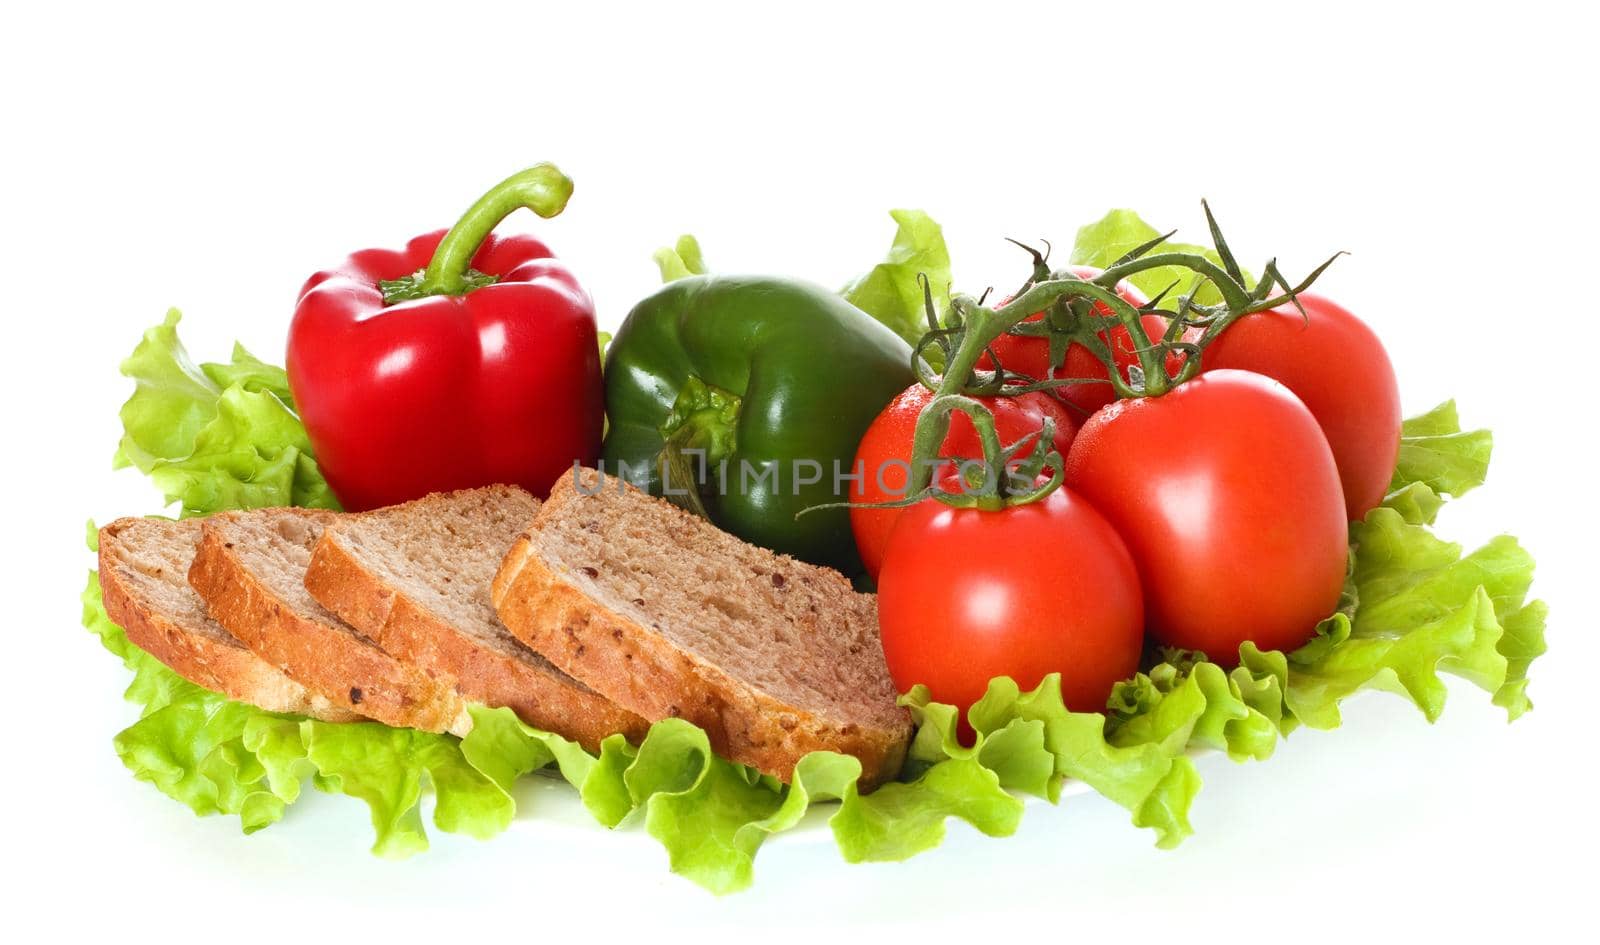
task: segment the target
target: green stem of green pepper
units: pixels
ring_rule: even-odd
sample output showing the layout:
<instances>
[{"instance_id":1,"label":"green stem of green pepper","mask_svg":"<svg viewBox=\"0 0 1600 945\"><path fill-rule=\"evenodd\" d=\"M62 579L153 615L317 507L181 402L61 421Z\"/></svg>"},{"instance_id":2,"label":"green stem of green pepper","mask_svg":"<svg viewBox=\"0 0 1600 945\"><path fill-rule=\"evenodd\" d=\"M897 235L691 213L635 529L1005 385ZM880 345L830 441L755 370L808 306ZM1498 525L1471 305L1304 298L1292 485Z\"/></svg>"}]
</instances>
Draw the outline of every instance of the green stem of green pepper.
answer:
<instances>
[{"instance_id":1,"label":"green stem of green pepper","mask_svg":"<svg viewBox=\"0 0 1600 945\"><path fill-rule=\"evenodd\" d=\"M704 520L710 518L701 493L704 469L707 460L705 448L696 442L696 431L691 427L686 426L666 438L657 459L661 466L660 472L663 489L663 497L673 504ZM697 471L689 456L690 451L697 452L703 468Z\"/></svg>"}]
</instances>

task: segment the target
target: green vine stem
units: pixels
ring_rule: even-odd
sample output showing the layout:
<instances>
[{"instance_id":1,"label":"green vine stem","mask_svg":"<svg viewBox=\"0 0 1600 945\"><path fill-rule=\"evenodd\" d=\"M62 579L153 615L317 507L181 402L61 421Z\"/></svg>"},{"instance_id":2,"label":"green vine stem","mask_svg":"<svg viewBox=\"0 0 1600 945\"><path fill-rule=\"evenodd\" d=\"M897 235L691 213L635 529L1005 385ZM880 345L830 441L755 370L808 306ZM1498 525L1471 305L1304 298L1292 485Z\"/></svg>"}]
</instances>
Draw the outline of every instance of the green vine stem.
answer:
<instances>
[{"instance_id":1,"label":"green vine stem","mask_svg":"<svg viewBox=\"0 0 1600 945\"><path fill-rule=\"evenodd\" d=\"M886 505L906 506L931 495L948 504L991 509L1040 500L1060 485L1062 460L1047 444L1054 431L1043 433L1026 466L1037 475L1047 467L1054 471L1048 482L1020 490L1008 489L1006 465L1017 451L1001 448L991 411L972 396L1013 396L1032 390L1046 390L1086 380L1065 378L1033 379L1010 374L993 354L992 345L1002 334L1067 334L1067 343L1082 344L1108 368L1108 381L1120 398L1161 396L1199 373L1204 349L1238 318L1292 303L1341 254L1335 254L1295 287L1287 283L1273 259L1265 265L1261 282L1251 290L1207 205L1205 210L1220 264L1198 253L1154 252L1170 233L1135 249L1090 281L1068 273L1050 275L1042 254L1023 245L1034 258L1034 276L1012 300L990 309L968 295L953 298L949 325L939 326L929 288L923 283L930 330L913 353L913 369L934 395L918 416L914 431L910 481L906 498ZM1164 337L1152 339L1141 318L1154 308L1142 310L1119 296L1114 287L1132 275L1165 267L1189 270L1216 289L1222 303L1205 307L1193 302L1193 291L1181 298ZM951 412L967 413L980 435L987 472L978 489L965 475L962 496L933 487L937 455L949 431ZM1135 376L1122 377L1106 335L1116 325L1128 331L1139 364ZM1182 367L1169 375L1165 359L1174 350L1186 354ZM936 374L925 355L934 348L942 355L943 371ZM1018 327L1039 311L1049 313L1039 326ZM1199 338L1184 340L1186 328L1202 328ZM995 369L980 370L978 365L987 352Z\"/></svg>"}]
</instances>

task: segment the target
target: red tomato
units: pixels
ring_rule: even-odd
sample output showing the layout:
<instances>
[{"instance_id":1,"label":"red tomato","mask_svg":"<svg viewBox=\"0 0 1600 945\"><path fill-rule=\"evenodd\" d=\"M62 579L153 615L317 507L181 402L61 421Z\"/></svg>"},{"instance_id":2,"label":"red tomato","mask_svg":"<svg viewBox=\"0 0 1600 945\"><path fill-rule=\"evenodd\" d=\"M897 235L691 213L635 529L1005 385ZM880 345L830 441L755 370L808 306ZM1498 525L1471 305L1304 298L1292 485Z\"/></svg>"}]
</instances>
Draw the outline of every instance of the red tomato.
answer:
<instances>
[{"instance_id":1,"label":"red tomato","mask_svg":"<svg viewBox=\"0 0 1600 945\"><path fill-rule=\"evenodd\" d=\"M1128 544L1140 570L1150 634L1164 644L1202 651L1225 667L1237 662L1239 645L1248 639L1264 649L1290 650L1307 641L1317 623L1337 607L1346 570L1347 526L1338 474L1331 451L1312 414L1286 387L1259 374L1219 369L1185 383L1160 397L1121 400L1092 417L1082 428L1066 461L1065 480L1106 516Z\"/></svg>"},{"instance_id":2,"label":"red tomato","mask_svg":"<svg viewBox=\"0 0 1600 945\"><path fill-rule=\"evenodd\" d=\"M869 427L858 447L853 470L863 477L852 489L851 503L892 501L906 496L917 417L934 395L923 385L915 384L891 401ZM1065 456L1080 423L1058 402L1040 391L1021 396L977 398L994 413L997 432L1004 447L1040 431L1046 418L1054 419L1056 430L1053 442L1060 455ZM874 509L853 507L849 515L859 554L869 574L876 580L891 532L905 509ZM958 412L951 415L950 429L938 456L981 458L983 449L969 416Z\"/></svg>"},{"instance_id":3,"label":"red tomato","mask_svg":"<svg viewBox=\"0 0 1600 945\"><path fill-rule=\"evenodd\" d=\"M1087 348L1080 344L1068 346L1063 364L1052 372L1048 338L1003 335L990 346L1007 369L1041 380L1053 378L1097 378L1109 380L1109 374L1104 364ZM1079 416L1086 416L1117 399L1110 383L1087 383L1055 388L1055 396L1080 410ZM1133 340L1126 327L1118 326L1101 333L1101 337L1111 348L1119 373L1126 379L1128 368L1139 363ZM1140 320L1153 341L1160 338L1167 329L1168 320L1158 315L1146 315ZM1135 307L1142 307L1148 300L1135 288L1124 281L1117 286L1117 294ZM1092 279L1101 274L1101 270L1086 266L1073 266L1070 271L1085 279ZM993 369L993 361L986 353L979 361L979 368ZM1096 306L1097 313L1103 316L1113 315L1111 309L1102 303ZM1181 356L1168 357L1170 371L1181 365ZM1040 313L1029 317L1026 321L1039 321L1044 315Z\"/></svg>"},{"instance_id":4,"label":"red tomato","mask_svg":"<svg viewBox=\"0 0 1600 945\"><path fill-rule=\"evenodd\" d=\"M1387 492L1397 460L1402 419L1398 387L1393 367L1377 335L1352 313L1323 297L1300 295L1304 316L1292 305L1244 317L1224 330L1203 354L1203 370L1236 368L1263 374L1283 383L1303 401L1323 430L1334 455L1342 483L1347 518L1358 521L1381 502Z\"/></svg>"},{"instance_id":5,"label":"red tomato","mask_svg":"<svg viewBox=\"0 0 1600 945\"><path fill-rule=\"evenodd\" d=\"M1144 622L1139 577L1126 545L1105 518L1080 497L1063 486L1039 502L993 511L952 508L931 499L905 510L885 557L878 594L880 629L890 673L901 692L916 684L928 685L933 699L966 709L982 696L992 676L1009 676L1026 692L1052 672L1060 673L1066 706L1077 711L1102 711L1114 684L1135 674L1141 654Z\"/></svg>"}]
</instances>

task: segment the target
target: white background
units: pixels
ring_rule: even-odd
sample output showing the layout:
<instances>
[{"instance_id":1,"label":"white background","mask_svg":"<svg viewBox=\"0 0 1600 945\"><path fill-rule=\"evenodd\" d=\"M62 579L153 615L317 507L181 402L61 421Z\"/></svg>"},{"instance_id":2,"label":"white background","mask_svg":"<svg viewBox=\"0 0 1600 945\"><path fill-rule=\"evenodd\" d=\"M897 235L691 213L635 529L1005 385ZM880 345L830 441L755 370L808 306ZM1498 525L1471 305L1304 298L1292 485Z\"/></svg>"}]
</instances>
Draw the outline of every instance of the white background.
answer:
<instances>
[{"instance_id":1,"label":"white background","mask_svg":"<svg viewBox=\"0 0 1600 945\"><path fill-rule=\"evenodd\" d=\"M1344 940L1553 931L1589 912L1594 841L1594 300L1593 32L1562 6L1526 2L1507 7L1378 5L1054 4L1037 8L788 4L770 15L676 3L579 15L527 2L478 12L463 4L345 8L212 4L185 10L30 5L7 13L0 64L5 483L7 499L3 807L0 924L42 932L96 931L110 939L396 941L612 933L707 923L756 930L850 922L980 929L997 939ZM1206 761L1192 840L1163 853L1112 804L1088 797L1030 809L1018 837L991 841L957 825L942 848L905 864L845 867L822 832L768 844L752 891L717 901L674 875L643 831L593 828L553 789L525 799L559 816L530 818L489 844L439 836L432 852L399 865L372 858L357 802L316 796L280 825L248 839L220 817L202 821L124 773L109 740L134 714L118 697L126 674L77 625L84 519L156 511L159 498L136 474L108 469L127 385L115 366L170 304L187 312L182 334L197 358L224 358L233 339L276 361L299 282L358 246L391 245L449 222L487 185L536 160L556 160L578 183L567 215L547 224L525 217L585 279L608 326L657 281L648 253L685 230L699 235L714 268L784 272L838 284L877 260L891 238L890 207L923 206L945 224L962 289L1017 283L1024 260L1001 236L1070 242L1077 226L1123 204L1198 239L1207 196L1250 264L1276 253L1291 274L1348 249L1322 287L1375 324L1398 366L1408 413L1454 395L1467 422L1496 430L1492 482L1445 513L1444 531L1467 542L1514 530L1540 559L1538 593L1552 602L1551 652L1534 671L1534 713L1512 727L1478 692L1458 686L1439 725L1384 695L1361 700L1338 733L1298 733L1266 764Z\"/></svg>"}]
</instances>

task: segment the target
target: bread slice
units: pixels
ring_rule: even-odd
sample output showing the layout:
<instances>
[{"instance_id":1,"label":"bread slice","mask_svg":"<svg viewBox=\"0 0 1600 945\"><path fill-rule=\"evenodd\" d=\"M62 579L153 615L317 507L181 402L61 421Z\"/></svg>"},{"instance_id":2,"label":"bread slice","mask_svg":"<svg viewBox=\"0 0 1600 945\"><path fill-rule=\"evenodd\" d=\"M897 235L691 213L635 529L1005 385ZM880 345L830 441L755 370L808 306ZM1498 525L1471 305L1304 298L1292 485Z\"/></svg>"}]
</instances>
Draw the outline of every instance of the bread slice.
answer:
<instances>
[{"instance_id":1,"label":"bread slice","mask_svg":"<svg viewBox=\"0 0 1600 945\"><path fill-rule=\"evenodd\" d=\"M213 618L254 652L338 706L392 726L461 734L470 729L470 718L451 681L438 680L397 659L319 605L303 585L312 550L324 527L336 519L337 513L295 508L220 513L203 520L201 541L187 577Z\"/></svg>"},{"instance_id":2,"label":"bread slice","mask_svg":"<svg viewBox=\"0 0 1600 945\"><path fill-rule=\"evenodd\" d=\"M304 715L330 721L348 721L357 717L316 695L244 646L208 615L201 600L185 579L201 537L200 519L172 521L123 517L99 530L99 580L107 616L123 629L131 642L195 685L271 712Z\"/></svg>"},{"instance_id":3,"label":"bread slice","mask_svg":"<svg viewBox=\"0 0 1600 945\"><path fill-rule=\"evenodd\" d=\"M514 544L495 578L492 595L502 621L514 634L565 671L647 720L681 717L705 729L717 753L787 782L799 758L814 750L834 750L860 758L866 786L892 778L900 770L911 729L910 715L898 706L878 635L875 597L855 592L843 575L746 544L707 522L612 478L585 469L578 489L572 474L557 483L533 524Z\"/></svg>"},{"instance_id":4,"label":"bread slice","mask_svg":"<svg viewBox=\"0 0 1600 945\"><path fill-rule=\"evenodd\" d=\"M507 550L533 519L540 502L516 486L495 486L428 496L399 506L344 517L327 526L313 551L304 584L317 601L388 652L436 676L454 680L463 698L493 706L508 706L527 724L571 738L593 752L609 734L622 733L637 744L647 729L648 723L568 676L509 633L497 617L490 598L490 584Z\"/></svg>"}]
</instances>

